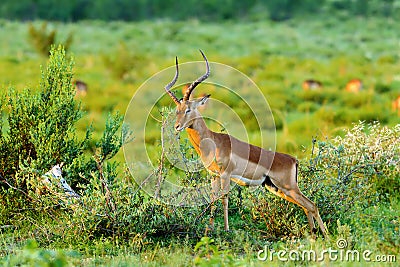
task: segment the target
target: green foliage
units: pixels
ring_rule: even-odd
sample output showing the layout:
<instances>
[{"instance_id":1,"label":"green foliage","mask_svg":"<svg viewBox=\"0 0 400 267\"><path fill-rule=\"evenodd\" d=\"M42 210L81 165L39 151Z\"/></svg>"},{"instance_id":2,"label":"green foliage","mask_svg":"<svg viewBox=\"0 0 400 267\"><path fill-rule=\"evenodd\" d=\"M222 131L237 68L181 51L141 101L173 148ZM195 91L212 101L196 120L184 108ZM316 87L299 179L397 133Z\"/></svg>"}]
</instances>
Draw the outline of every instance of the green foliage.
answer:
<instances>
[{"instance_id":1,"label":"green foliage","mask_svg":"<svg viewBox=\"0 0 400 267\"><path fill-rule=\"evenodd\" d=\"M398 176L400 163L400 140L399 136L400 130L399 125L392 128L381 126L377 123L367 124L359 123L350 130L346 131L344 137L337 136L333 141L319 141L313 149L310 160L305 159L300 162L299 177L299 185L304 194L316 202L323 220L329 229L334 229L337 219L348 224L352 224L365 214L366 209L380 203L389 203L400 189L400 177ZM251 214L256 223L268 229L268 235L272 238L279 236L300 236L307 232L305 217L301 209L274 196L257 191L245 196L253 205ZM391 238L389 242L395 242Z\"/></svg>"},{"instance_id":2,"label":"green foliage","mask_svg":"<svg viewBox=\"0 0 400 267\"><path fill-rule=\"evenodd\" d=\"M73 21L89 19L106 20L124 20L128 21L137 20L148 20L156 18L169 18L175 20L185 20L195 18L206 20L260 19L268 18L277 21L285 20L297 16L315 15L317 13L329 14L336 13L349 16L354 15L369 16L373 15L388 16L398 15L398 0L387 0L383 1L377 0L368 1L358 0L351 1L343 0L326 0L322 1L308 0L299 1L291 0L281 0L257 1L253 0L239 1L220 0L216 1L207 0L199 2L193 0L187 1L184 6L172 0L149 0L139 1L119 0L116 6L113 0L80 0L72 1L62 0L55 3L49 0L38 1L34 3L26 0L22 1L4 0L0 12L1 17L9 19L39 19L69 21Z\"/></svg>"},{"instance_id":3,"label":"green foliage","mask_svg":"<svg viewBox=\"0 0 400 267\"><path fill-rule=\"evenodd\" d=\"M101 155L100 159L101 161L108 160L114 157L118 152L124 143L128 141L132 133L129 130L125 125L123 125L122 132L122 137L118 136L118 131L122 123L123 117L117 113L117 114L113 116L110 113L106 121L105 128L102 136L100 140L96 145L99 149L99 154Z\"/></svg>"},{"instance_id":4,"label":"green foliage","mask_svg":"<svg viewBox=\"0 0 400 267\"><path fill-rule=\"evenodd\" d=\"M133 80L134 79L141 74L140 69L141 71L141 65L146 65L146 57L134 48L128 48L126 44L122 42L120 42L115 52L109 55L103 55L103 61L107 68L111 71L115 78L121 79L127 81Z\"/></svg>"},{"instance_id":5,"label":"green foliage","mask_svg":"<svg viewBox=\"0 0 400 267\"><path fill-rule=\"evenodd\" d=\"M229 251L225 250L221 250L218 246L214 244L214 239L207 237L202 237L200 241L196 245L193 250L198 254L194 259L194 264L197 266L234 266L235 261L232 255L229 254Z\"/></svg>"},{"instance_id":6,"label":"green foliage","mask_svg":"<svg viewBox=\"0 0 400 267\"><path fill-rule=\"evenodd\" d=\"M50 55L51 47L56 44L57 29L54 29L48 32L47 26L48 26L47 22L43 22L40 28L35 28L35 26L31 23L28 30L29 35L29 39L32 45L40 55L46 56L46 57ZM65 41L62 44L66 52L71 44L73 39L73 35L69 34Z\"/></svg>"},{"instance_id":7,"label":"green foliage","mask_svg":"<svg viewBox=\"0 0 400 267\"><path fill-rule=\"evenodd\" d=\"M332 142L319 142L317 151L306 166L302 170L308 189L315 198L320 208L320 213L328 225L339 219L343 222L349 223L349 218L356 218L360 216L360 212L371 206L376 205L381 202L388 202L400 188L400 180L397 174L399 171L400 153L399 125L390 128L374 123L369 124L359 123L350 130L346 131L344 137L337 136Z\"/></svg>"},{"instance_id":8,"label":"green foliage","mask_svg":"<svg viewBox=\"0 0 400 267\"><path fill-rule=\"evenodd\" d=\"M75 252L65 252L61 250L48 250L40 248L38 244L35 240L27 240L26 245L19 251L14 254L9 255L0 260L0 264L3 266L43 266L41 267L54 266L60 267L67 266L71 266L71 261L79 255Z\"/></svg>"},{"instance_id":9,"label":"green foliage","mask_svg":"<svg viewBox=\"0 0 400 267\"><path fill-rule=\"evenodd\" d=\"M397 25L390 20L373 18L340 21L330 16L321 20L292 20L276 23L266 21L254 23L203 23L193 20L182 22L163 22L111 23L86 21L78 24L54 24L61 35L76 27L80 29L73 47L77 63L76 72L90 84L89 98L82 99L83 106L90 116L83 116L80 104L73 99L74 92L70 85L71 70L70 61L56 60L60 55L50 57L51 70L44 69L39 87L19 90L27 85L36 84L35 62L25 41L27 25L0 20L0 29L3 42L0 74L2 84L16 84L0 97L1 120L0 125L0 256L18 258L19 248L28 239L35 239L40 246L37 250L72 249L81 252L81 261L75 265L190 265L195 257L203 265L209 262L209 258L222 265L232 257L238 265L251 266L260 264L255 258L257 249L267 243L276 249L306 247L324 249L332 245L338 237L344 237L356 248L371 249L375 252L398 254L399 218L399 170L391 161L397 162L398 148L398 128L378 126L374 128L365 123L362 130L338 131L358 119L370 121L378 119L384 124L393 125L399 122L397 114L390 111L390 103L399 92L396 42L392 37ZM229 197L230 233L224 233L221 202L217 203L216 230L207 234L215 241L194 251L195 244L203 235L209 219L209 206L191 207L169 206L161 201L177 197L163 190L158 200L142 192L129 175L121 172L123 157L116 151L128 134L119 137L120 115L104 116L113 106L122 113L133 92L146 78L163 68L172 64L170 55L177 55L187 60L199 60L193 53L193 47L201 47L217 61L233 65L249 74L266 96L277 117L278 151L290 151L300 158L299 184L305 194L316 202L331 233L331 242L320 239L309 241L306 216L300 208L272 195L263 189L243 189L241 202L234 187ZM191 188L210 183L206 172L179 174L168 161L154 157L162 149L159 140L160 122L145 129L154 133L147 145L158 174L161 166L163 178L176 180ZM63 175L80 195L80 199L68 199L48 190L37 192L40 176L53 165L64 161ZM123 39L126 54L143 55L147 60L133 61L121 79L106 74L113 69L98 54L119 55L112 44ZM342 88L353 73L365 80L365 91L348 95ZM325 86L318 92L301 92L301 81L310 77L321 79ZM176 155L192 161L196 154L182 135L181 146ZM223 101L234 109L239 109L247 127L251 121L234 98L226 97ZM313 145L308 141L316 134L329 136ZM339 134L342 140L330 138ZM221 258L214 257L214 248ZM109 160L114 155L118 162ZM67 71L54 71L59 67ZM376 153L366 149L369 145ZM91 119L94 124L87 129ZM358 28L356 35L351 29Z\"/></svg>"},{"instance_id":10,"label":"green foliage","mask_svg":"<svg viewBox=\"0 0 400 267\"><path fill-rule=\"evenodd\" d=\"M118 152L124 141L129 139L129 132L126 127L122 127L122 135L118 134L122 121L121 115L109 116L102 136L93 148L96 153L90 157L87 152L91 139L91 127L87 129L85 136L81 141L76 136L76 124L83 114L78 103L75 98L75 90L71 84L73 62L67 59L63 47L52 50L46 70L42 71L42 75L39 88L35 91L28 88L19 93L11 88L6 96L8 101L3 96L1 110L7 113L8 130L0 135L0 144L2 156L0 163L1 174L0 194L4 207L0 211L2 215L0 221L4 224L15 224L22 218L28 218L35 217L46 209L48 217L54 215L63 216L59 209L65 205L76 204L75 200L65 200L65 196L58 194L53 195L46 191L41 177L45 173L54 165L63 163L63 175L73 188L86 188L87 183L96 185L95 181L99 181L101 186L99 192L103 197L96 200L105 200L107 211L114 211L115 207L108 186L116 178L118 163L108 161ZM11 210L27 210L28 212L15 213Z\"/></svg>"},{"instance_id":11,"label":"green foliage","mask_svg":"<svg viewBox=\"0 0 400 267\"><path fill-rule=\"evenodd\" d=\"M81 162L83 158L83 152L87 148L91 130L87 130L85 139L79 141L74 134L76 122L83 116L78 104L74 99L75 91L71 84L72 72L72 62L66 60L64 50L60 48L52 51L47 69L42 71L42 77L39 91L35 92L29 88L19 92L10 87L7 94L7 106L4 101L2 108L8 114L7 119L9 129L2 139L0 145L5 153L0 163L1 175L5 177L16 177L21 170L21 166L28 166L33 169L44 173L57 163L66 162L68 165Z\"/></svg>"}]
</instances>

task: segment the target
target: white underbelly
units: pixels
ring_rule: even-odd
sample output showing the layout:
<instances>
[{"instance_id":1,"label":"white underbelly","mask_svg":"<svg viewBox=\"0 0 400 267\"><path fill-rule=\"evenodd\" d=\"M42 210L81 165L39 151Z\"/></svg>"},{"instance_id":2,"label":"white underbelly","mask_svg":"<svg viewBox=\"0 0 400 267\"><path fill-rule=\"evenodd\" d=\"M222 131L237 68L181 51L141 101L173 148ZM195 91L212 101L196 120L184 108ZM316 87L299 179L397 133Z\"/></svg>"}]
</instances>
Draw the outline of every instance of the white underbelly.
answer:
<instances>
[{"instance_id":1,"label":"white underbelly","mask_svg":"<svg viewBox=\"0 0 400 267\"><path fill-rule=\"evenodd\" d=\"M245 181L249 181L250 184L254 183L253 182L262 184L263 178L269 171L269 170L262 165L247 161L239 158L234 160L235 167L231 174L231 177L241 177L240 180ZM262 182L255 182L259 180Z\"/></svg>"},{"instance_id":2,"label":"white underbelly","mask_svg":"<svg viewBox=\"0 0 400 267\"><path fill-rule=\"evenodd\" d=\"M263 182L263 178L255 180L249 179L239 175L231 175L231 180L238 184L242 186L257 186L262 184Z\"/></svg>"}]
</instances>

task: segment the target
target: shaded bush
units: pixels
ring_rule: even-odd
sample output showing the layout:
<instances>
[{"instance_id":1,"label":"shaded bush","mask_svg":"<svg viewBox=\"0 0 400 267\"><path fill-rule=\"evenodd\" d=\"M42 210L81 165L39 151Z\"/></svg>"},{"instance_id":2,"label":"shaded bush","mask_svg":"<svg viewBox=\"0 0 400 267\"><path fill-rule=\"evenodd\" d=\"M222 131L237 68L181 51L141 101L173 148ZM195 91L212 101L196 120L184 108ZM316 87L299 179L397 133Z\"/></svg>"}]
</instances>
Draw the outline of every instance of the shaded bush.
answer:
<instances>
[{"instance_id":1,"label":"shaded bush","mask_svg":"<svg viewBox=\"0 0 400 267\"><path fill-rule=\"evenodd\" d=\"M103 55L103 61L106 66L111 72L114 77L123 80L130 81L138 76L138 71L140 75L140 70L143 69L143 65L147 65L143 62L146 62L146 58L141 52L134 48L128 48L126 44L120 41L116 50L113 54L109 55Z\"/></svg>"},{"instance_id":2,"label":"shaded bush","mask_svg":"<svg viewBox=\"0 0 400 267\"><path fill-rule=\"evenodd\" d=\"M381 83L377 83L375 86L374 90L378 93L382 94L385 93L386 93L391 91L391 86L386 84Z\"/></svg>"},{"instance_id":3,"label":"shaded bush","mask_svg":"<svg viewBox=\"0 0 400 267\"><path fill-rule=\"evenodd\" d=\"M8 255L0 260L0 263L5 264L2 266L57 266L61 267L66 266L71 266L67 263L71 263L79 254L76 252L68 252L57 250L47 250L39 248L38 243L34 240L28 240L26 244L22 249L22 250L15 254Z\"/></svg>"},{"instance_id":4,"label":"shaded bush","mask_svg":"<svg viewBox=\"0 0 400 267\"><path fill-rule=\"evenodd\" d=\"M48 32L47 26L47 22L43 22L40 28L35 28L33 24L29 24L28 35L29 33L29 39L32 45L37 52L42 55L46 57L50 55L51 47L56 44L57 30L54 29ZM65 41L61 43L63 46L65 51L67 51L71 44L73 40L73 36L70 32Z\"/></svg>"}]
</instances>

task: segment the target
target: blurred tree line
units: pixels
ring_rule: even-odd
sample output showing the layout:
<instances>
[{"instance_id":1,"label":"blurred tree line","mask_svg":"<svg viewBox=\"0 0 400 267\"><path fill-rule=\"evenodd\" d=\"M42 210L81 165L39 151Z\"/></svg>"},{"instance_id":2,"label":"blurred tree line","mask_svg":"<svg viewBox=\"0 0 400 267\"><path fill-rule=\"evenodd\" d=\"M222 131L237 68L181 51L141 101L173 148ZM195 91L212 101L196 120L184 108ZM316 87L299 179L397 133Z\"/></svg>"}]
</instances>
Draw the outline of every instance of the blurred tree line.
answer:
<instances>
[{"instance_id":1,"label":"blurred tree line","mask_svg":"<svg viewBox=\"0 0 400 267\"><path fill-rule=\"evenodd\" d=\"M158 18L166 18L174 20L198 19L203 20L226 20L243 19L252 20L269 19L277 21L289 19L296 16L315 15L319 13L332 15L337 12L342 14L364 16L386 16L399 17L400 11L400 0L278 0L244 0L240 1L230 0L204 0L200 1L192 0L187 0L183 2L174 0L18 0L1 0L0 7L0 18L16 20L33 20L37 19L63 21L76 21L89 19L134 21Z\"/></svg>"}]
</instances>

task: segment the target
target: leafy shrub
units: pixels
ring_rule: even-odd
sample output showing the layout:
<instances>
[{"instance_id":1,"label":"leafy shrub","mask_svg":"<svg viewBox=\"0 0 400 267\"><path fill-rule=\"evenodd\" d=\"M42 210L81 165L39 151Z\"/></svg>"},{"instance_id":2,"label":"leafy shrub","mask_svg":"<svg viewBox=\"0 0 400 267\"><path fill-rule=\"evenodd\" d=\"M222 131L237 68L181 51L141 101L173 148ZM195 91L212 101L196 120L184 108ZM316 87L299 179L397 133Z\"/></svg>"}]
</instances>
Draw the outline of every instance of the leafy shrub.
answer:
<instances>
[{"instance_id":1,"label":"leafy shrub","mask_svg":"<svg viewBox=\"0 0 400 267\"><path fill-rule=\"evenodd\" d=\"M51 217L56 214L61 217L60 208L66 208L70 204L75 204L73 200L66 201L58 195L50 195L44 190L41 176L49 170L53 165L63 163L63 176L73 188L84 188L98 179L101 185L101 192L106 200L107 208L112 208L112 198L108 189L108 184L113 182L117 174L117 164L113 162L108 162L118 151L128 136L128 130L123 127L122 134L118 134L121 127L122 119L121 115L109 116L103 135L98 142L92 141L90 126L81 140L76 136L76 123L82 116L80 105L74 98L75 92L71 84L72 72L72 61L66 59L65 50L60 47L52 50L47 68L42 74L39 88L35 91L28 88L19 93L10 87L7 95L2 98L0 110L6 114L9 130L0 134L0 196L4 205L0 212L0 223L10 225L19 224L20 220L26 217L42 217L43 212ZM90 147L95 152L90 156L87 152L90 143L95 143L94 147ZM5 123L2 119L1 127ZM81 189L78 193L84 193Z\"/></svg>"},{"instance_id":2,"label":"leafy shrub","mask_svg":"<svg viewBox=\"0 0 400 267\"><path fill-rule=\"evenodd\" d=\"M221 250L218 246L214 244L214 239L207 237L202 237L200 241L195 245L194 250L197 254L194 260L195 266L229 266L234 265L235 261L233 257L229 253L229 251Z\"/></svg>"},{"instance_id":3,"label":"leafy shrub","mask_svg":"<svg viewBox=\"0 0 400 267\"><path fill-rule=\"evenodd\" d=\"M300 162L299 177L299 185L304 194L317 203L323 221L331 230L338 220L345 223L354 223L363 213L368 208L382 202L388 202L400 190L400 155L400 124L392 128L382 126L378 123L365 124L361 122L351 129L346 131L344 137L339 136L330 141L315 141L310 159L305 159ZM274 196L256 191L247 196L253 204L252 211L252 217L258 224L263 223L267 228L270 237L285 235L289 236L293 235L298 236L302 235L306 222L305 217L302 210ZM299 228L303 222L303 228Z\"/></svg>"},{"instance_id":4,"label":"leafy shrub","mask_svg":"<svg viewBox=\"0 0 400 267\"><path fill-rule=\"evenodd\" d=\"M0 205L0 224L9 225L13 227L25 226L32 230L28 236L35 239L42 245L61 244L73 244L77 245L95 243L103 239L115 244L120 240L129 244L131 250L137 251L141 249L146 237L157 239L173 234L183 235L190 234L196 235L200 224L194 223L204 218L192 216L194 212L201 214L201 209L170 206L144 194L139 186L135 185L127 176L119 174L118 163L109 160L119 151L121 145L129 139L129 131L123 126L121 130L122 117L118 114L108 117L103 134L98 141L92 140L90 126L81 141L76 135L76 123L84 115L74 97L75 91L71 84L72 72L72 61L67 60L64 49L60 48L52 50L47 68L42 74L40 85L36 90L27 89L18 93L12 88L1 99L1 111L8 115L7 119L9 130L0 134L1 157L0 162ZM42 190L41 176L54 165L64 162L63 176L82 197L69 199L61 194L53 194L47 190ZM33 225L26 226L24 222L34 222ZM6 123L2 118L1 128ZM106 246L107 251L112 248Z\"/></svg>"},{"instance_id":5,"label":"leafy shrub","mask_svg":"<svg viewBox=\"0 0 400 267\"><path fill-rule=\"evenodd\" d=\"M386 84L381 83L377 83L374 88L376 92L381 94L386 93L391 91L391 86Z\"/></svg>"},{"instance_id":6,"label":"leafy shrub","mask_svg":"<svg viewBox=\"0 0 400 267\"><path fill-rule=\"evenodd\" d=\"M110 55L103 55L103 61L106 66L111 72L114 77L120 79L129 81L136 78L137 72L144 68L140 64L146 65L142 62L146 62L146 58L137 50L139 49L132 48L128 48L126 44L122 42L120 42L115 52Z\"/></svg>"},{"instance_id":7,"label":"leafy shrub","mask_svg":"<svg viewBox=\"0 0 400 267\"><path fill-rule=\"evenodd\" d=\"M7 104L4 100L1 108L4 114L8 114L7 119L9 130L2 137L0 145L3 156L0 161L0 174L5 177L14 185L18 184L17 177L23 176L22 169L28 168L43 174L54 165L63 162L67 164L66 173L78 177L77 171L88 172L84 170L88 166L84 161L84 151L88 146L91 133L91 128L87 130L85 138L79 141L75 134L75 124L82 116L79 103L74 100L75 90L71 84L72 72L72 63L65 60L65 51L60 48L51 53L50 59L47 69L43 71L39 90L35 91L28 88L19 93L11 87L6 95L8 99ZM27 188L20 184L22 189Z\"/></svg>"},{"instance_id":8,"label":"leafy shrub","mask_svg":"<svg viewBox=\"0 0 400 267\"><path fill-rule=\"evenodd\" d=\"M47 250L39 248L38 243L34 240L28 240L26 244L22 249L15 254L9 255L0 260L3 266L57 266L61 267L66 266L70 266L71 261L79 254L75 252L66 252L59 250Z\"/></svg>"},{"instance_id":9,"label":"leafy shrub","mask_svg":"<svg viewBox=\"0 0 400 267\"><path fill-rule=\"evenodd\" d=\"M318 148L315 155L310 160L308 166L303 165L302 172L311 195L315 197L321 209L320 213L324 217L327 224L334 223L338 218L345 223L349 217L357 217L360 211L381 201L388 201L388 194L396 192L400 187L400 180L396 175L399 171L399 147L400 140L398 136L400 129L398 125L393 128L383 127L376 123L369 124L359 123L350 130L346 131L344 137L339 136L330 142L318 142Z\"/></svg>"},{"instance_id":10,"label":"leafy shrub","mask_svg":"<svg viewBox=\"0 0 400 267\"><path fill-rule=\"evenodd\" d=\"M29 35L29 39L34 47L38 53L46 57L50 55L51 47L56 44L57 30L54 29L48 32L47 27L47 22L44 22L39 29L35 28L33 24L31 23L28 30ZM66 52L71 44L74 36L70 33L62 44Z\"/></svg>"}]
</instances>

